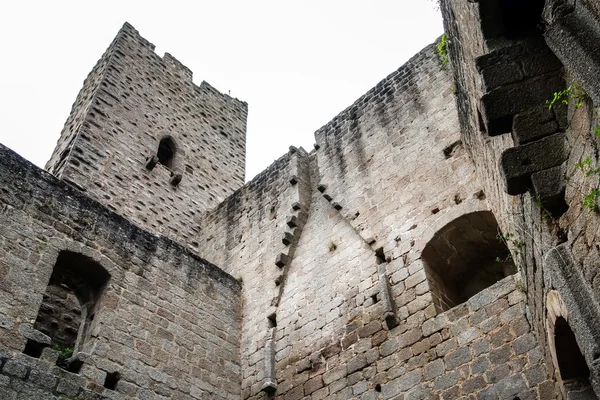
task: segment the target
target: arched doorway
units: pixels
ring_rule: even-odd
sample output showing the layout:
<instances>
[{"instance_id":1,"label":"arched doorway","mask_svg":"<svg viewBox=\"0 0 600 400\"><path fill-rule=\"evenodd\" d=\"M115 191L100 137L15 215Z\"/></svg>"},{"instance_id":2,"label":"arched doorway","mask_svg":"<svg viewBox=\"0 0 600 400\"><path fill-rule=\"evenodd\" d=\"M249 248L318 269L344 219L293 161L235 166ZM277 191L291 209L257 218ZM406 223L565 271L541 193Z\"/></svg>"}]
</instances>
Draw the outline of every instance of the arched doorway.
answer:
<instances>
[{"instance_id":1,"label":"arched doorway","mask_svg":"<svg viewBox=\"0 0 600 400\"><path fill-rule=\"evenodd\" d=\"M443 312L461 303L505 277L515 273L516 269L509 250L505 242L499 234L499 229L494 215L489 211L482 211L463 215L449 223L439 230L427 244L422 253L421 258L424 263L427 277L435 306L438 312Z\"/></svg>"}]
</instances>

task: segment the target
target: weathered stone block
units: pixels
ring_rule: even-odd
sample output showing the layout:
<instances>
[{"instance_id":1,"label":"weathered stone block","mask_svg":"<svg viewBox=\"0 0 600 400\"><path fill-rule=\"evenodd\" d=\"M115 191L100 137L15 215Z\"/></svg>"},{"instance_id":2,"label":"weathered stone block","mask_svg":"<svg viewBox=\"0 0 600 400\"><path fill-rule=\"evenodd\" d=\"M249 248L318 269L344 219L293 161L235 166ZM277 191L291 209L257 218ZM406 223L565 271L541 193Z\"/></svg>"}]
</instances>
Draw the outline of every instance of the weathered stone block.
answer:
<instances>
[{"instance_id":1,"label":"weathered stone block","mask_svg":"<svg viewBox=\"0 0 600 400\"><path fill-rule=\"evenodd\" d=\"M523 81L516 85L503 86L495 89L484 95L481 99L481 112L484 119L486 130L489 135L496 135L510 132L513 125L513 119L514 115L532 108L545 105L546 100L553 98L554 92L562 90L566 87L564 80L560 74L551 76L536 77Z\"/></svg>"},{"instance_id":2,"label":"weathered stone block","mask_svg":"<svg viewBox=\"0 0 600 400\"><path fill-rule=\"evenodd\" d=\"M553 111L549 110L547 106L541 105L533 109L514 115L512 131L514 141L517 146L549 135L558 132L560 128L558 122L555 120Z\"/></svg>"},{"instance_id":3,"label":"weathered stone block","mask_svg":"<svg viewBox=\"0 0 600 400\"><path fill-rule=\"evenodd\" d=\"M531 174L531 180L534 191L541 203L541 207L549 213L552 217L557 218L567 211L568 206L565 200L566 182L562 165L551 168Z\"/></svg>"},{"instance_id":4,"label":"weathered stone block","mask_svg":"<svg viewBox=\"0 0 600 400\"><path fill-rule=\"evenodd\" d=\"M506 186L507 193L513 195L521 194L525 192L532 186L530 177L532 173L558 166L564 162L568 155L568 147L563 133L559 133L540 139L518 147L509 148L502 153L501 160L501 166Z\"/></svg>"}]
</instances>

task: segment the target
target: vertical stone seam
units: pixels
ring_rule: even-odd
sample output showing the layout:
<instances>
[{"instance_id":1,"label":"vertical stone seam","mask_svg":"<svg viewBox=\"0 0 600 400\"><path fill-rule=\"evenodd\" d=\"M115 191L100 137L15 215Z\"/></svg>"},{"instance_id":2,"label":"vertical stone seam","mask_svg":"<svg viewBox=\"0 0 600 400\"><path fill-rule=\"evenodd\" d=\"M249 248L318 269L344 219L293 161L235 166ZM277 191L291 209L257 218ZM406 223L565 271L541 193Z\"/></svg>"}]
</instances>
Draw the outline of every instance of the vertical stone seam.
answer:
<instances>
[{"instance_id":1,"label":"vertical stone seam","mask_svg":"<svg viewBox=\"0 0 600 400\"><path fill-rule=\"evenodd\" d=\"M270 308L267 312L267 319L273 322L274 326L270 328L265 345L265 377L260 391L270 394L274 393L277 389L275 365L275 344L277 328L276 321L277 311L283 295L290 267L304 227L308 219L312 203L311 178L312 167L310 157L302 148L290 147L292 171L289 182L295 190L290 207L290 213L286 218L287 227L282 236L282 241L287 247L287 251L277 255L275 263L281 270L275 282L279 289L276 296L273 300Z\"/></svg>"}]
</instances>

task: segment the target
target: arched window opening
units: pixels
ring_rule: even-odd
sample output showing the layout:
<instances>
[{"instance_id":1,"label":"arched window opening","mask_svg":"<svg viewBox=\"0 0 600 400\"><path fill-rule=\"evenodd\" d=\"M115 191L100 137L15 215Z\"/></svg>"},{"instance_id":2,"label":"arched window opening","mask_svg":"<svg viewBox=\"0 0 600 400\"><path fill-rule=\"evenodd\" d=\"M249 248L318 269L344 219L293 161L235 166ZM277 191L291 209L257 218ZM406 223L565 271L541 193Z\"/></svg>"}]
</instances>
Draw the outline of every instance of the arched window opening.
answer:
<instances>
[{"instance_id":1,"label":"arched window opening","mask_svg":"<svg viewBox=\"0 0 600 400\"><path fill-rule=\"evenodd\" d=\"M424 249L421 256L432 295L434 304L438 312L442 312L464 302L474 295L487 288L503 278L516 273L516 268L505 242L498 238L499 229L494 215L488 211L465 214L445 226L431 239Z\"/></svg>"},{"instance_id":2,"label":"arched window opening","mask_svg":"<svg viewBox=\"0 0 600 400\"><path fill-rule=\"evenodd\" d=\"M160 140L157 156L160 164L172 170L173 165L173 161L175 156L175 143L170 137Z\"/></svg>"},{"instance_id":3,"label":"arched window opening","mask_svg":"<svg viewBox=\"0 0 600 400\"><path fill-rule=\"evenodd\" d=\"M502 37L512 40L519 40L541 34L543 26L542 21L542 12L545 4L545 0L497 0L493 1L480 2L480 14L483 33L486 39Z\"/></svg>"},{"instance_id":4,"label":"arched window opening","mask_svg":"<svg viewBox=\"0 0 600 400\"><path fill-rule=\"evenodd\" d=\"M575 336L568 323L563 317L558 317L555 322L554 337L557 361L561 379L568 398L577 395L577 398L584 399L597 399L590 384L589 378L590 372L584 357L579 348Z\"/></svg>"},{"instance_id":5,"label":"arched window opening","mask_svg":"<svg viewBox=\"0 0 600 400\"><path fill-rule=\"evenodd\" d=\"M55 265L34 325L34 328L50 337L52 346L61 350L62 355L80 349L87 337L89 328L94 316L99 299L108 282L110 275L101 265L89 258L80 254L64 251L59 254Z\"/></svg>"}]
</instances>

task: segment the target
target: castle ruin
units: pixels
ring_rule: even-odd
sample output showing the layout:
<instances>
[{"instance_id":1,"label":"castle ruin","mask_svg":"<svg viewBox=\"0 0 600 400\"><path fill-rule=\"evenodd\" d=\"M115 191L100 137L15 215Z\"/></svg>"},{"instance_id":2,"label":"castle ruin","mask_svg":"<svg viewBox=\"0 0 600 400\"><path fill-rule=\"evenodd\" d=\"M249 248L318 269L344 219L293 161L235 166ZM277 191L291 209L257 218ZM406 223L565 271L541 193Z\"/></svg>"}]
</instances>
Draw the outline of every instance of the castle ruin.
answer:
<instances>
[{"instance_id":1,"label":"castle ruin","mask_svg":"<svg viewBox=\"0 0 600 400\"><path fill-rule=\"evenodd\" d=\"M600 397L600 54L600 7L596 0L441 0L445 33L316 132L313 151L295 147L244 185L247 103L221 93L207 83L192 84L192 72L169 53L158 57L153 45L126 23L85 81L45 170L41 170L0 144L0 399L226 399L339 400L498 399L596 399Z\"/></svg>"}]
</instances>

